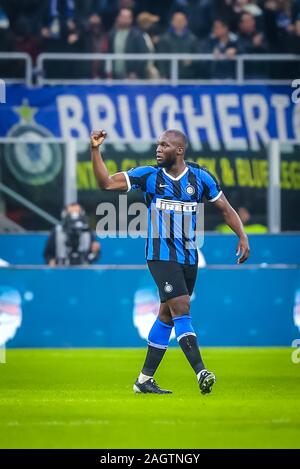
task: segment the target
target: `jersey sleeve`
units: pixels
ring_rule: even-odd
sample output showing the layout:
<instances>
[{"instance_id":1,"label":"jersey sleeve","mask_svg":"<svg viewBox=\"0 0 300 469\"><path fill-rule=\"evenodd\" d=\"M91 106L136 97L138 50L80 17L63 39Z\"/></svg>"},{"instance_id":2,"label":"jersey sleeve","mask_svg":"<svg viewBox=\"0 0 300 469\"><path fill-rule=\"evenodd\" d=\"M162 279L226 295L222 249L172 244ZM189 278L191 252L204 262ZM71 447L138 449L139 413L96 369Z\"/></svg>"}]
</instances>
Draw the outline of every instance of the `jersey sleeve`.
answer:
<instances>
[{"instance_id":1,"label":"jersey sleeve","mask_svg":"<svg viewBox=\"0 0 300 469\"><path fill-rule=\"evenodd\" d=\"M203 190L203 194L205 197L209 202L213 202L217 200L222 195L222 191L217 180L214 175L211 174L207 169L203 168L202 167L201 180L202 178Z\"/></svg>"},{"instance_id":2,"label":"jersey sleeve","mask_svg":"<svg viewBox=\"0 0 300 469\"><path fill-rule=\"evenodd\" d=\"M124 173L125 179L126 177L127 187L128 187L127 191L141 189L142 191L146 191L146 182L148 177L155 171L153 167L147 166L142 166L144 167L139 167L133 168L130 170Z\"/></svg>"}]
</instances>

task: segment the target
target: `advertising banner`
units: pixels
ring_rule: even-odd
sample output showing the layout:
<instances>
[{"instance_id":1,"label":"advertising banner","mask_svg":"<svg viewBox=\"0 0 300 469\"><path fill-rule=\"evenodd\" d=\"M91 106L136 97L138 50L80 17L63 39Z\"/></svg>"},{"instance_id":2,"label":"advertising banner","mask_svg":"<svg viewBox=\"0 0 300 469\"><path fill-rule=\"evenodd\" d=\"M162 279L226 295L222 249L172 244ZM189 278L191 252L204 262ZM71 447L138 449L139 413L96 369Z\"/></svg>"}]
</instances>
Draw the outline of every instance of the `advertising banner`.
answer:
<instances>
[{"instance_id":1,"label":"advertising banner","mask_svg":"<svg viewBox=\"0 0 300 469\"><path fill-rule=\"evenodd\" d=\"M53 143L36 144L23 142L28 138L38 142L45 137L77 138L77 185L79 200L90 214L94 214L98 202L107 199L107 194L99 193L92 169L88 147L89 132L93 129L104 128L108 135L107 142L103 147L103 153L110 173L127 170L135 166L155 164L154 156L155 140L165 128L178 128L186 133L190 143L186 158L207 167L218 179L223 189L235 206L246 206L254 216L257 223L266 224L266 188L268 184L268 167L266 147L271 138L286 142L282 148L281 177L283 194L282 227L289 230L300 229L299 222L293 215L299 203L300 177L300 147L294 143L300 140L300 105L291 100L293 88L287 86L239 85L209 86L190 85L170 86L134 85L122 86L93 85L89 86L58 86L29 89L22 86L7 86L6 103L0 105L0 137L18 138L21 142L2 145L0 154L2 181L26 197L41 204L44 209L57 216L62 202L63 178L63 162L66 149L63 144ZM208 229L214 229L217 223L214 216L207 211Z\"/></svg>"}]
</instances>

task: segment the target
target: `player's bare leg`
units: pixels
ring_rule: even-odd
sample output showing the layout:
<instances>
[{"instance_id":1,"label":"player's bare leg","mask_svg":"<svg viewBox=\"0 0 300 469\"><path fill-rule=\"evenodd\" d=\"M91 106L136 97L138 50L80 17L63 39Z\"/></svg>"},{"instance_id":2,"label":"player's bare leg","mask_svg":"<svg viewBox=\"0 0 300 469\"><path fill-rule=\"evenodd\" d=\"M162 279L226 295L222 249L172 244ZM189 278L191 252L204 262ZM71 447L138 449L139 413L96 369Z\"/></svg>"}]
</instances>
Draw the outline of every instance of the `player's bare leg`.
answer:
<instances>
[{"instance_id":1,"label":"player's bare leg","mask_svg":"<svg viewBox=\"0 0 300 469\"><path fill-rule=\"evenodd\" d=\"M215 375L207 370L204 365L200 352L196 335L191 323L190 308L190 299L189 295L182 295L168 300L168 304L173 320L175 328L176 338L186 357L196 374L200 389L203 394L211 393L212 387L216 380Z\"/></svg>"},{"instance_id":2,"label":"player's bare leg","mask_svg":"<svg viewBox=\"0 0 300 469\"><path fill-rule=\"evenodd\" d=\"M134 385L133 390L138 393L146 393L169 394L171 391L161 389L154 380L153 377L167 349L169 340L173 325L174 325L169 307L166 303L161 303L158 316L151 329L148 338L148 348L146 358L141 372Z\"/></svg>"}]
</instances>

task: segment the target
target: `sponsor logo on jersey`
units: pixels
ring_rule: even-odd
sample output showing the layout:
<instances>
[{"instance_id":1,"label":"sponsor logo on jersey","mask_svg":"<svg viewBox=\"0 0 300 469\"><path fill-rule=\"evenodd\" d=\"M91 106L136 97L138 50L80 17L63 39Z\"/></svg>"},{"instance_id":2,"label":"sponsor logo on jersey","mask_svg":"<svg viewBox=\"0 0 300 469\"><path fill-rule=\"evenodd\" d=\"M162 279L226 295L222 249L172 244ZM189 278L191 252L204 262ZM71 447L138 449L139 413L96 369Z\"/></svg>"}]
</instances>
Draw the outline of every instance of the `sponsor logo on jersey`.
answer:
<instances>
[{"instance_id":1,"label":"sponsor logo on jersey","mask_svg":"<svg viewBox=\"0 0 300 469\"><path fill-rule=\"evenodd\" d=\"M165 210L177 212L189 212L189 213L198 211L197 210L197 202L185 202L181 201L171 200L159 199L159 197L156 201L156 208L160 210Z\"/></svg>"}]
</instances>

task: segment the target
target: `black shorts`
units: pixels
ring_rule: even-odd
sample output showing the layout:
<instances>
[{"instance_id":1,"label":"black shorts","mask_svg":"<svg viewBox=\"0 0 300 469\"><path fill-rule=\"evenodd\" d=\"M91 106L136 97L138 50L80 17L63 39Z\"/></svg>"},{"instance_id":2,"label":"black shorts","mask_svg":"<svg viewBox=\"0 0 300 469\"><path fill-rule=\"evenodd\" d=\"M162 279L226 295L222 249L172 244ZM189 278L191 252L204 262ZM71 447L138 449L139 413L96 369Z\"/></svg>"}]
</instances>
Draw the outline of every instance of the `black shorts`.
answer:
<instances>
[{"instance_id":1,"label":"black shorts","mask_svg":"<svg viewBox=\"0 0 300 469\"><path fill-rule=\"evenodd\" d=\"M172 261L155 261L148 261L148 266L151 274L158 288L161 302L163 303L173 298L184 295L192 295L197 276L198 267L196 263L195 265L182 264Z\"/></svg>"}]
</instances>

